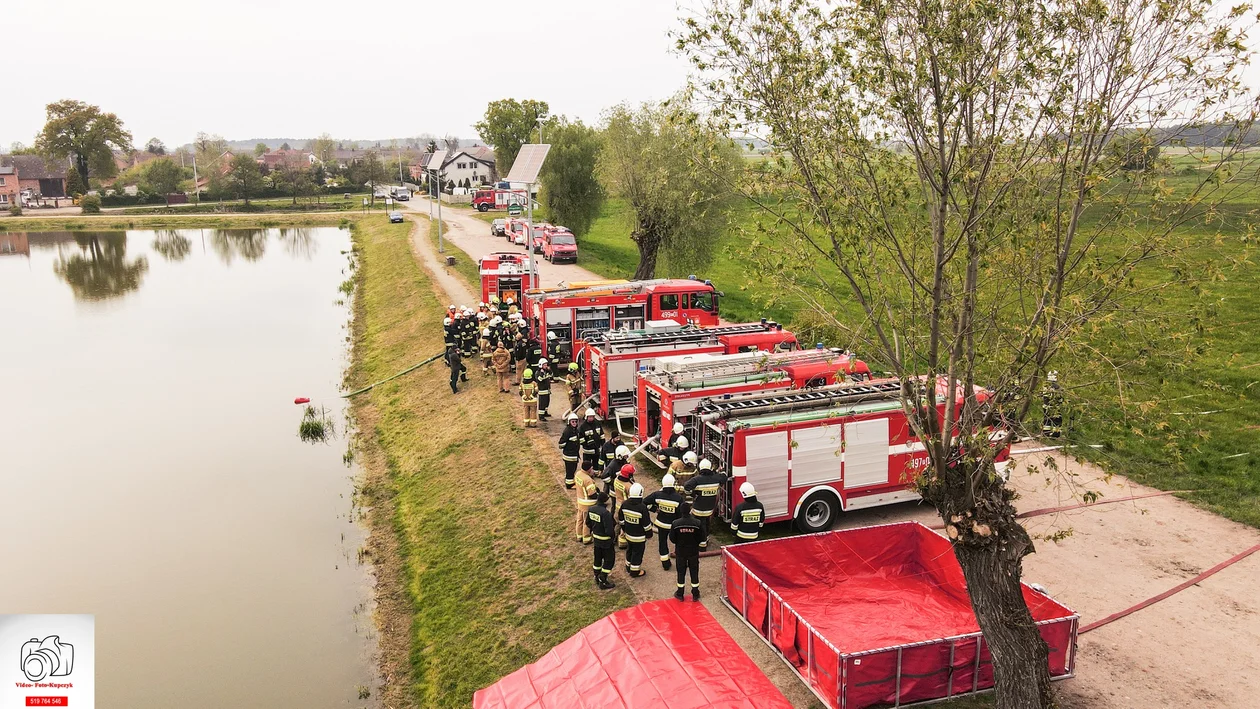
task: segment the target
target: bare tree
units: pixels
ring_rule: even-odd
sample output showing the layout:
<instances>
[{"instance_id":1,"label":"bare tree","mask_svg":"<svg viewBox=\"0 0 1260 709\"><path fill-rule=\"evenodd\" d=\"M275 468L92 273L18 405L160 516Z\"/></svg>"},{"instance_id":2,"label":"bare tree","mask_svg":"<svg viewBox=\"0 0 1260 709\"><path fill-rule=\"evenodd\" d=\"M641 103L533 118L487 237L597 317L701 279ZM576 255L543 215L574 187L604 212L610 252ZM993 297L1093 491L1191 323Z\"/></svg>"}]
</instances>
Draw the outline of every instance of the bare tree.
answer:
<instances>
[{"instance_id":1,"label":"bare tree","mask_svg":"<svg viewBox=\"0 0 1260 709\"><path fill-rule=\"evenodd\" d=\"M1106 0L1062 3L872 0L835 4L800 0L714 0L702 16L689 19L678 41L701 73L693 85L727 133L764 137L773 150L745 191L763 210L774 241L754 234L751 256L768 278L800 298L903 381L903 406L930 459L926 471L907 471L907 479L939 510L967 583L976 616L992 651L999 708L1053 707L1046 648L1020 591L1022 559L1035 551L1033 539L1015 519L1014 493L995 469L995 458L1029 416L1046 372L1060 360L1081 371L1119 370L1127 346L1104 350L1108 342L1183 343L1171 335L1183 326L1149 305L1180 282L1165 275L1192 246L1180 227L1212 220L1234 174L1249 167L1238 143L1256 114L1238 76L1245 53L1242 8L1227 12L1197 0ZM1169 145L1205 124L1226 136L1223 147L1199 154L1194 178L1174 187L1111 147L1121 139L1147 146Z\"/></svg>"}]
</instances>

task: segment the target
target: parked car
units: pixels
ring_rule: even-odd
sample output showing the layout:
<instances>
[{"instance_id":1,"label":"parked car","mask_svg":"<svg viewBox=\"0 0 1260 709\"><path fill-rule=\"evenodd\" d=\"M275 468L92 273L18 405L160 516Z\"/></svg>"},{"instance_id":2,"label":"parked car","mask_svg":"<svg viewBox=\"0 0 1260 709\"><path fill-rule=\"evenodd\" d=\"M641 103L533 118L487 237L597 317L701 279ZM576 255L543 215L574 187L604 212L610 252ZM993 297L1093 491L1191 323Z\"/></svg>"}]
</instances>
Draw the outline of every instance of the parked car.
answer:
<instances>
[{"instance_id":1,"label":"parked car","mask_svg":"<svg viewBox=\"0 0 1260 709\"><path fill-rule=\"evenodd\" d=\"M507 220L503 218L497 218L492 221L491 226L491 233L495 236L501 236L505 235L506 226Z\"/></svg>"},{"instance_id":2,"label":"parked car","mask_svg":"<svg viewBox=\"0 0 1260 709\"><path fill-rule=\"evenodd\" d=\"M544 254L544 242L546 234L554 228L551 224L542 223L534 225L532 238L530 240L531 249L534 254Z\"/></svg>"},{"instance_id":3,"label":"parked car","mask_svg":"<svg viewBox=\"0 0 1260 709\"><path fill-rule=\"evenodd\" d=\"M569 261L576 264L578 260L578 254L575 236L569 231L552 230L547 233L544 242L543 253L545 258L552 263L559 261Z\"/></svg>"},{"instance_id":4,"label":"parked car","mask_svg":"<svg viewBox=\"0 0 1260 709\"><path fill-rule=\"evenodd\" d=\"M401 211L391 211L389 214L389 219L390 223L401 223L405 220Z\"/></svg>"},{"instance_id":5,"label":"parked car","mask_svg":"<svg viewBox=\"0 0 1260 709\"><path fill-rule=\"evenodd\" d=\"M528 226L525 220L511 218L507 220L505 234L513 244L520 245L525 245L526 241L526 233Z\"/></svg>"},{"instance_id":6,"label":"parked car","mask_svg":"<svg viewBox=\"0 0 1260 709\"><path fill-rule=\"evenodd\" d=\"M377 199L384 199L390 197L390 194L388 190L384 188L377 188L373 193L373 197Z\"/></svg>"}]
</instances>

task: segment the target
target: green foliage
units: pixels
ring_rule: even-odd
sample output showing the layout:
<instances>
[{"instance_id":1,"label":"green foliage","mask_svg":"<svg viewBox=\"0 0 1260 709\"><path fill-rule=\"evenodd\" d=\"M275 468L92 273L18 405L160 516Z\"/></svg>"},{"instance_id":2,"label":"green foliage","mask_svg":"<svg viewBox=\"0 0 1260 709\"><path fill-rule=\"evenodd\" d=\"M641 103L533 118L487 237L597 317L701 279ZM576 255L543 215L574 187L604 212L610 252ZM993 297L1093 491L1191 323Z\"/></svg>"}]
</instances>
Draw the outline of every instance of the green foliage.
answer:
<instances>
[{"instance_id":1,"label":"green foliage","mask_svg":"<svg viewBox=\"0 0 1260 709\"><path fill-rule=\"evenodd\" d=\"M185 178L183 171L175 161L169 158L158 158L145 163L143 179L140 184L143 191L152 194L166 195L179 192L181 184Z\"/></svg>"},{"instance_id":2,"label":"green foliage","mask_svg":"<svg viewBox=\"0 0 1260 709\"><path fill-rule=\"evenodd\" d=\"M257 195L264 186L263 177L256 161L251 154L241 154L233 157L228 171L225 177L225 189L236 197L244 200L247 206L251 197Z\"/></svg>"},{"instance_id":3,"label":"green foliage","mask_svg":"<svg viewBox=\"0 0 1260 709\"><path fill-rule=\"evenodd\" d=\"M203 174L210 173L216 167L219 159L227 149L228 145L226 140L220 135L198 132L194 144L195 158Z\"/></svg>"},{"instance_id":4,"label":"green foliage","mask_svg":"<svg viewBox=\"0 0 1260 709\"><path fill-rule=\"evenodd\" d=\"M18 204L14 204L9 207L8 211L11 216L15 217L22 216L23 212L22 207Z\"/></svg>"},{"instance_id":5,"label":"green foliage","mask_svg":"<svg viewBox=\"0 0 1260 709\"><path fill-rule=\"evenodd\" d=\"M489 103L482 120L474 125L480 137L489 145L495 149L496 168L500 175L507 175L522 145L530 143L537 128L539 117L548 113L549 109L547 102L527 99L520 101L513 99L503 99Z\"/></svg>"},{"instance_id":6,"label":"green foliage","mask_svg":"<svg viewBox=\"0 0 1260 709\"><path fill-rule=\"evenodd\" d=\"M255 145L253 152L256 157L260 157L268 152L269 150L268 146L264 143L260 142Z\"/></svg>"},{"instance_id":7,"label":"green foliage","mask_svg":"<svg viewBox=\"0 0 1260 709\"><path fill-rule=\"evenodd\" d=\"M336 147L336 143L328 133L324 133L308 143L308 149L320 162L325 163L332 161Z\"/></svg>"},{"instance_id":8,"label":"green foliage","mask_svg":"<svg viewBox=\"0 0 1260 709\"><path fill-rule=\"evenodd\" d=\"M80 206L83 214L99 214L101 211L101 199L98 195L92 194L83 196L80 200Z\"/></svg>"},{"instance_id":9,"label":"green foliage","mask_svg":"<svg viewBox=\"0 0 1260 709\"><path fill-rule=\"evenodd\" d=\"M87 184L83 180L78 171L72 169L67 172L66 183L66 194L73 196L85 194L88 190Z\"/></svg>"},{"instance_id":10,"label":"green foliage","mask_svg":"<svg viewBox=\"0 0 1260 709\"><path fill-rule=\"evenodd\" d=\"M85 183L92 173L103 178L116 174L117 169L113 159L113 150L131 151L131 133L125 130L121 121L114 113L104 113L96 106L73 100L63 100L46 105L47 122L36 140L36 148L44 154L58 158L69 158Z\"/></svg>"},{"instance_id":11,"label":"green foliage","mask_svg":"<svg viewBox=\"0 0 1260 709\"><path fill-rule=\"evenodd\" d=\"M145 150L151 154L158 155L166 155L166 148L164 144L160 139L153 137L145 144Z\"/></svg>"},{"instance_id":12,"label":"green foliage","mask_svg":"<svg viewBox=\"0 0 1260 709\"><path fill-rule=\"evenodd\" d=\"M664 255L680 265L701 267L713 257L712 246L725 227L734 194L732 189L741 168L738 150L728 138L696 121L695 116L675 107L647 104L636 109L624 104L610 109L604 115L603 145L597 161L597 170L606 191L624 199L635 215L631 237L640 252L640 259L635 279L654 278L658 257Z\"/></svg>"},{"instance_id":13,"label":"green foliage","mask_svg":"<svg viewBox=\"0 0 1260 709\"><path fill-rule=\"evenodd\" d=\"M561 118L548 128L547 138L552 146L540 175L541 184L540 199L546 207L552 222L566 226L579 236L585 235L598 214L603 198L603 191L595 174L601 139L598 131L577 121L569 122Z\"/></svg>"}]
</instances>

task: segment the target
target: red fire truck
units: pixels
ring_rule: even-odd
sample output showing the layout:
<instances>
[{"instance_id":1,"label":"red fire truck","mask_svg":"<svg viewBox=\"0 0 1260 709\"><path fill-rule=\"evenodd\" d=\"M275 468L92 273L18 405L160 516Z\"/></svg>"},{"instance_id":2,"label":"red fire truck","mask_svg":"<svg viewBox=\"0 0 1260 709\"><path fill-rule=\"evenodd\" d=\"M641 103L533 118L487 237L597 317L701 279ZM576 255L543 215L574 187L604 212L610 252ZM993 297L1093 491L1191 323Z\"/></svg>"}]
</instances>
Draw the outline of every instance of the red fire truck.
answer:
<instances>
[{"instance_id":1,"label":"red fire truck","mask_svg":"<svg viewBox=\"0 0 1260 709\"><path fill-rule=\"evenodd\" d=\"M491 210L507 209L512 204L526 206L528 199L528 195L525 189L510 190L506 189L481 189L474 192L472 200L472 206L482 213Z\"/></svg>"},{"instance_id":2,"label":"red fire truck","mask_svg":"<svg viewBox=\"0 0 1260 709\"><path fill-rule=\"evenodd\" d=\"M792 391L708 399L696 408L686 435L700 443L696 451L728 474L719 502L718 513L729 522L732 511L743 499L737 490L744 481L752 482L764 507L766 522L793 520L802 532L817 532L830 528L841 512L921 499L909 484L928 464L925 449L906 420L900 397L900 382L892 378L861 382L849 382L807 391ZM936 383L942 417L949 386L943 377ZM1009 447L997 453L999 473L1005 469L1009 459ZM979 386L976 394L982 402L988 397Z\"/></svg>"},{"instance_id":3,"label":"red fire truck","mask_svg":"<svg viewBox=\"0 0 1260 709\"><path fill-rule=\"evenodd\" d=\"M533 336L541 338L554 332L562 349L574 353L580 351L581 342L594 335L616 329L639 330L649 321L672 320L678 323L711 326L718 324L718 301L721 294L710 282L692 278L600 282L579 286L531 291L525 297Z\"/></svg>"},{"instance_id":4,"label":"red fire truck","mask_svg":"<svg viewBox=\"0 0 1260 709\"><path fill-rule=\"evenodd\" d=\"M682 326L672 321L665 323L648 323L647 329L628 331L618 330L602 333L587 340L577 359L584 371L586 396L598 395L592 405L603 417L634 418L637 389L637 372L657 357L707 353L727 354L760 350L784 351L797 349L796 337L777 323L764 320L760 322L709 327Z\"/></svg>"},{"instance_id":5,"label":"red fire truck","mask_svg":"<svg viewBox=\"0 0 1260 709\"><path fill-rule=\"evenodd\" d=\"M531 260L527 255L517 252L495 252L482 257L478 262L481 284L481 300L488 303L495 295L504 301L510 295L516 303L522 302L522 294L532 289L536 281Z\"/></svg>"},{"instance_id":6,"label":"red fire truck","mask_svg":"<svg viewBox=\"0 0 1260 709\"><path fill-rule=\"evenodd\" d=\"M861 380L870 378L870 370L865 363L840 350L816 349L810 350L766 353L757 351L725 355L701 353L659 358L652 362L648 371L639 373L636 403L638 417L635 434L638 444L646 443L660 432L670 432L676 422L686 423L694 409L705 399L754 392L765 393L778 390L815 388L852 379Z\"/></svg>"}]
</instances>

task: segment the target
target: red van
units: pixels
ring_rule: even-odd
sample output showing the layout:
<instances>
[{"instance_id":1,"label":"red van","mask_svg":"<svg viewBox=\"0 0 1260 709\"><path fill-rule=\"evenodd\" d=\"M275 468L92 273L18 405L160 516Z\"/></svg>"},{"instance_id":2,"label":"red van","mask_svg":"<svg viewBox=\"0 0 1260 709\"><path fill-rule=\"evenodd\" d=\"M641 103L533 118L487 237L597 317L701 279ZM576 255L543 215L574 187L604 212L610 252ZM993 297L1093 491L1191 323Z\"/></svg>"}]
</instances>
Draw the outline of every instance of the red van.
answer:
<instances>
[{"instance_id":1,"label":"red van","mask_svg":"<svg viewBox=\"0 0 1260 709\"><path fill-rule=\"evenodd\" d=\"M558 261L568 261L576 264L578 260L577 246L575 237L568 229L558 228L544 232L543 255L549 262L554 263Z\"/></svg>"}]
</instances>

